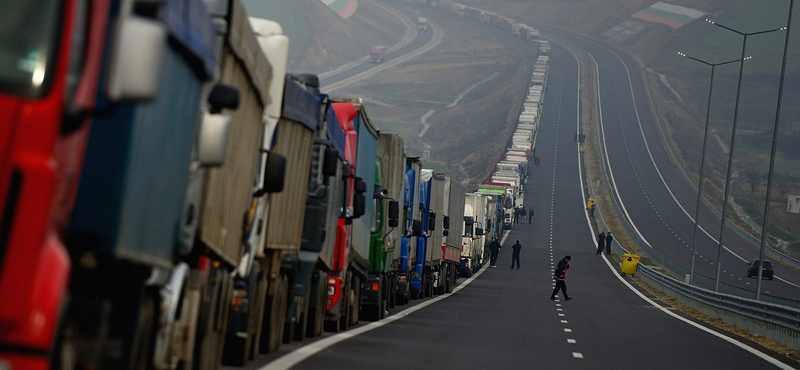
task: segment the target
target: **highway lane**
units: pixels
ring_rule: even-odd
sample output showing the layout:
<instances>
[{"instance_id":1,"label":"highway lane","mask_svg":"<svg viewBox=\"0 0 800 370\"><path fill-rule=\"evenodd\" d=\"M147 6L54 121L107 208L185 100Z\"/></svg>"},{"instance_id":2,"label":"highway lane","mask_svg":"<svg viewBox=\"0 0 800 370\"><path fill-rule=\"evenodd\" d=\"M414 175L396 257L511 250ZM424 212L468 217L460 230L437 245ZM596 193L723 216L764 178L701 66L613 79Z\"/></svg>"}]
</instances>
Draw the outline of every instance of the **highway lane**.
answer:
<instances>
[{"instance_id":1,"label":"highway lane","mask_svg":"<svg viewBox=\"0 0 800 370\"><path fill-rule=\"evenodd\" d=\"M532 225L515 225L505 241L499 257L498 268L484 268L474 279L459 282L458 292L421 303L395 314L387 320L358 327L347 332L323 338L272 361L259 369L326 369L489 368L522 369L556 367L575 369L616 369L623 367L658 369L693 368L740 368L780 366L761 351L745 346L735 339L727 340L676 319L671 314L651 306L627 285L606 258L595 254L594 237L584 210L577 148L572 138L577 125L578 63L571 53L554 44L548 89L544 104L541 127L537 139L537 152L543 156L542 166L532 167L525 207L533 205L537 212ZM553 265L567 253L573 257L567 281L572 301L550 300ZM510 247L517 238L522 242L521 269L510 269Z\"/></svg>"},{"instance_id":2,"label":"highway lane","mask_svg":"<svg viewBox=\"0 0 800 370\"><path fill-rule=\"evenodd\" d=\"M641 79L640 68L630 56L621 52L614 53L608 48L586 39L555 30L547 30L583 49L596 61L599 74L600 95L602 114L602 134L619 196L632 220L646 240L657 250L669 258L687 267L691 264L691 244L696 196L678 168L673 165L661 141L652 117ZM757 257L758 250L728 229L725 238L726 249L722 255L722 281L754 291L756 280L746 278L745 270L747 265L743 260L749 261ZM706 207L701 207L701 224L710 234L698 233L696 271L710 277L715 277L718 245L719 222ZM796 284L800 283L800 276L786 267L777 266L777 276L793 283L788 285L779 281L764 281L764 293L787 297L797 297L800 293Z\"/></svg>"}]
</instances>

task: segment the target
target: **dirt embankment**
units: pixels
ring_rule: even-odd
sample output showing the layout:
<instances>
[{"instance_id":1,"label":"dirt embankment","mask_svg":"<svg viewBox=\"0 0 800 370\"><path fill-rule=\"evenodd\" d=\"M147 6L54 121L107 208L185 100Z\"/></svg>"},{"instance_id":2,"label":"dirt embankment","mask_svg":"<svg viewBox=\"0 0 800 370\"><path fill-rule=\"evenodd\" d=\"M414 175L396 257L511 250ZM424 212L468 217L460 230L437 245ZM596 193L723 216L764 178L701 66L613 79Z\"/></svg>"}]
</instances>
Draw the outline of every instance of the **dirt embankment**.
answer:
<instances>
[{"instance_id":1,"label":"dirt embankment","mask_svg":"<svg viewBox=\"0 0 800 370\"><path fill-rule=\"evenodd\" d=\"M470 22L436 11L421 7L412 9L420 16L425 16L444 36L438 47L420 56L337 92L365 98L371 117L383 131L400 133L405 140L407 153L423 157L427 166L438 167L473 190L482 181L504 150L518 113L527 86L528 76L534 55L532 50L520 40L487 26Z\"/></svg>"}]
</instances>

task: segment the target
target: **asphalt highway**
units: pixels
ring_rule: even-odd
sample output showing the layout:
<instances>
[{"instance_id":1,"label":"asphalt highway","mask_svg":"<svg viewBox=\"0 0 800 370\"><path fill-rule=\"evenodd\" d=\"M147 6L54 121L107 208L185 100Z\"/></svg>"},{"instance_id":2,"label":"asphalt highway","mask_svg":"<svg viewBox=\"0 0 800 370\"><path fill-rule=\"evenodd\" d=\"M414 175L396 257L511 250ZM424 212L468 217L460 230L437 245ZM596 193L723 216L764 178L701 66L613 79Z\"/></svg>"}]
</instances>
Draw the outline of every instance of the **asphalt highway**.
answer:
<instances>
[{"instance_id":1,"label":"asphalt highway","mask_svg":"<svg viewBox=\"0 0 800 370\"><path fill-rule=\"evenodd\" d=\"M473 279L460 279L456 293L416 302L413 306L394 310L389 318L376 323L362 323L349 331L283 347L278 353L262 356L248 369L433 369L456 368L525 369L558 367L572 369L617 369L621 368L674 369L704 368L713 369L790 368L776 360L769 351L704 327L663 307L632 287L627 279L619 276L618 267L604 255L595 255L594 236L584 210L577 148L573 137L577 124L578 63L572 53L555 44L540 128L537 138L537 153L542 155L542 164L532 168L525 206L534 206L536 214L532 223L515 225L504 241L497 268L484 267ZM565 254L572 257L566 281L571 301L548 299L553 289L552 269ZM510 269L510 247L517 239L523 245L520 269Z\"/></svg>"},{"instance_id":2,"label":"asphalt highway","mask_svg":"<svg viewBox=\"0 0 800 370\"><path fill-rule=\"evenodd\" d=\"M607 154L607 165L613 178L614 196L624 207L625 215L654 249L686 268L691 266L691 250L696 200L696 193L663 145L659 132L659 124L652 115L642 79L640 64L626 52L616 50L584 37L542 26L548 32L584 51L596 65L599 78L601 121L601 137L586 140L599 140ZM750 262L758 257L758 249L727 227L725 231L724 244L720 258L721 272L720 281L749 290L756 290L756 279L745 277ZM695 252L695 271L713 279L716 275L721 221L703 204L698 218L703 231L698 231ZM763 280L762 293L796 300L800 295L800 274L774 261L776 272L774 281ZM729 207L728 216L733 212Z\"/></svg>"}]
</instances>

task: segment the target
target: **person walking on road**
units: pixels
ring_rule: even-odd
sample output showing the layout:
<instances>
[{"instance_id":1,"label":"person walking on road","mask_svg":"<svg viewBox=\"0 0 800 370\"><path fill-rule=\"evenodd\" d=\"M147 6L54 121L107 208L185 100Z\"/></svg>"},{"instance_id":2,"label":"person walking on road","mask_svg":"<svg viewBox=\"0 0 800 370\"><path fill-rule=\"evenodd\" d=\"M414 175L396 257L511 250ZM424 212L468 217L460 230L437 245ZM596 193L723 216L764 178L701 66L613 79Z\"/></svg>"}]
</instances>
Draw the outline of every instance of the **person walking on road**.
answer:
<instances>
[{"instance_id":1,"label":"person walking on road","mask_svg":"<svg viewBox=\"0 0 800 370\"><path fill-rule=\"evenodd\" d=\"M499 254L499 250L501 249L501 245L496 237L495 237L491 243L490 242L489 248L491 252L490 265L491 267L495 268L496 261Z\"/></svg>"},{"instance_id":2,"label":"person walking on road","mask_svg":"<svg viewBox=\"0 0 800 370\"><path fill-rule=\"evenodd\" d=\"M513 223L518 223L519 215L519 208L517 207L515 207L513 212L514 214Z\"/></svg>"},{"instance_id":3,"label":"person walking on road","mask_svg":"<svg viewBox=\"0 0 800 370\"><path fill-rule=\"evenodd\" d=\"M511 269L513 269L515 265L515 261L516 263L517 269L519 269L519 257L521 249L521 245L519 241L518 239L514 245L512 245L512 262Z\"/></svg>"},{"instance_id":4,"label":"person walking on road","mask_svg":"<svg viewBox=\"0 0 800 370\"><path fill-rule=\"evenodd\" d=\"M520 220L523 224L527 215L527 212L523 205L520 209L521 220Z\"/></svg>"},{"instance_id":5,"label":"person walking on road","mask_svg":"<svg viewBox=\"0 0 800 370\"><path fill-rule=\"evenodd\" d=\"M614 239L613 235L612 235L611 231L609 231L606 236L605 241L605 248L606 254L611 254L611 246Z\"/></svg>"},{"instance_id":6,"label":"person walking on road","mask_svg":"<svg viewBox=\"0 0 800 370\"><path fill-rule=\"evenodd\" d=\"M554 273L554 276L556 284L550 299L555 301L557 293L560 289L563 294L564 300L568 300L573 299L568 296L567 292L567 288L565 282L568 268L570 267L570 262L571 258L568 254L567 256L560 260Z\"/></svg>"},{"instance_id":7,"label":"person walking on road","mask_svg":"<svg viewBox=\"0 0 800 370\"><path fill-rule=\"evenodd\" d=\"M528 224L530 224L532 223L532 219L534 215L534 210L532 206L530 206L528 212Z\"/></svg>"},{"instance_id":8,"label":"person walking on road","mask_svg":"<svg viewBox=\"0 0 800 370\"><path fill-rule=\"evenodd\" d=\"M601 230L599 234L597 236L597 253L595 254L599 255L602 254L605 243L606 235L604 231L605 230Z\"/></svg>"}]
</instances>

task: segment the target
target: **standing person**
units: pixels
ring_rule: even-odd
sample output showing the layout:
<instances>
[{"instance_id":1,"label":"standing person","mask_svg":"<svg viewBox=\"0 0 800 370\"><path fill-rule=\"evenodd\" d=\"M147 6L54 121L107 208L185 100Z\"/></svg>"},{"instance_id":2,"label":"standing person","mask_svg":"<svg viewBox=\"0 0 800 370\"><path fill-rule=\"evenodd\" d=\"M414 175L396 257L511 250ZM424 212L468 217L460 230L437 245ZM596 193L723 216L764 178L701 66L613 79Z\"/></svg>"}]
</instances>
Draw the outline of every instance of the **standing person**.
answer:
<instances>
[{"instance_id":1,"label":"standing person","mask_svg":"<svg viewBox=\"0 0 800 370\"><path fill-rule=\"evenodd\" d=\"M539 166L541 162L541 155L537 155L536 161L536 165Z\"/></svg>"},{"instance_id":2,"label":"standing person","mask_svg":"<svg viewBox=\"0 0 800 370\"><path fill-rule=\"evenodd\" d=\"M604 248L606 235L604 231L605 230L601 230L599 234L597 236L597 253L595 254L599 255L602 254L603 248Z\"/></svg>"},{"instance_id":3,"label":"standing person","mask_svg":"<svg viewBox=\"0 0 800 370\"><path fill-rule=\"evenodd\" d=\"M489 248L491 252L490 266L494 268L496 267L495 265L501 246L497 238L495 237L494 236L492 243L490 243Z\"/></svg>"},{"instance_id":4,"label":"standing person","mask_svg":"<svg viewBox=\"0 0 800 370\"><path fill-rule=\"evenodd\" d=\"M519 209L518 207L514 207L513 214L513 223L518 223L519 213Z\"/></svg>"},{"instance_id":5,"label":"standing person","mask_svg":"<svg viewBox=\"0 0 800 370\"><path fill-rule=\"evenodd\" d=\"M516 261L517 270L518 268L519 270L519 257L521 249L521 245L519 241L518 239L514 245L512 245L512 262L511 269L513 269Z\"/></svg>"},{"instance_id":6,"label":"standing person","mask_svg":"<svg viewBox=\"0 0 800 370\"><path fill-rule=\"evenodd\" d=\"M520 220L523 224L527 215L527 212L523 205L520 210L521 220Z\"/></svg>"},{"instance_id":7,"label":"standing person","mask_svg":"<svg viewBox=\"0 0 800 370\"><path fill-rule=\"evenodd\" d=\"M568 255L561 260L559 262L555 271L554 276L556 281L556 285L551 296L550 300L555 300L556 295L560 289L563 293L565 300L573 299L568 296L567 292L567 288L565 282L568 268L570 267L570 263L571 257Z\"/></svg>"},{"instance_id":8,"label":"standing person","mask_svg":"<svg viewBox=\"0 0 800 370\"><path fill-rule=\"evenodd\" d=\"M611 254L611 245L614 239L613 235L612 235L611 231L609 231L606 236L605 240L605 244L606 254Z\"/></svg>"},{"instance_id":9,"label":"standing person","mask_svg":"<svg viewBox=\"0 0 800 370\"><path fill-rule=\"evenodd\" d=\"M528 223L530 224L532 223L532 219L534 215L534 210L532 206L530 206L528 212Z\"/></svg>"}]
</instances>

